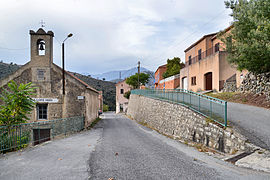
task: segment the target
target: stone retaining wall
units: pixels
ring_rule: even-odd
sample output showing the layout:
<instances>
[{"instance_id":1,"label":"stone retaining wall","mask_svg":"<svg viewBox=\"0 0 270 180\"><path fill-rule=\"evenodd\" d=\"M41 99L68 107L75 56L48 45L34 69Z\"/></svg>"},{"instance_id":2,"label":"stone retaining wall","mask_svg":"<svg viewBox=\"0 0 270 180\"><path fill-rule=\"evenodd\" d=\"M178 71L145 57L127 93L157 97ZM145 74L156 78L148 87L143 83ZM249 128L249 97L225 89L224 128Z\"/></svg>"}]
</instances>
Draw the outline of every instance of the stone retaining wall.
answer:
<instances>
[{"instance_id":1,"label":"stone retaining wall","mask_svg":"<svg viewBox=\"0 0 270 180\"><path fill-rule=\"evenodd\" d=\"M230 128L226 128L226 130L210 122L206 122L206 118L185 107L180 105L158 100L153 99L138 95L131 94L129 101L127 116L128 114L130 116L138 122L145 123L149 126L164 134L183 141L191 141L196 142L226 153L232 153L239 150L243 150L243 151L247 149L246 140L244 137Z\"/></svg>"},{"instance_id":2,"label":"stone retaining wall","mask_svg":"<svg viewBox=\"0 0 270 180\"><path fill-rule=\"evenodd\" d=\"M258 74L257 75L250 72L248 73L247 73L239 88L239 91L242 92L250 92L252 93L262 95L260 94L265 94L267 98L267 100L270 100L270 73L266 73Z\"/></svg>"}]
</instances>

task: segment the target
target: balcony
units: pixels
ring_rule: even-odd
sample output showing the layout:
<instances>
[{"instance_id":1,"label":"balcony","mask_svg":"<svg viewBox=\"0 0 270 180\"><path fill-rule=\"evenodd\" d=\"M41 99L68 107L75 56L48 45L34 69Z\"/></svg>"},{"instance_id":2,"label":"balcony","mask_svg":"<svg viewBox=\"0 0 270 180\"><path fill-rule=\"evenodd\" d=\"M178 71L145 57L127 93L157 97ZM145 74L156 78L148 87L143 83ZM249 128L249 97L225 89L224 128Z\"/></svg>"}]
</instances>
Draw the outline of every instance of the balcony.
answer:
<instances>
[{"instance_id":1,"label":"balcony","mask_svg":"<svg viewBox=\"0 0 270 180\"><path fill-rule=\"evenodd\" d=\"M208 49L200 54L199 54L196 56L188 60L185 65L188 66L196 63L202 60L211 55L215 54L216 52L220 52L221 50L220 51L220 47L219 45Z\"/></svg>"}]
</instances>

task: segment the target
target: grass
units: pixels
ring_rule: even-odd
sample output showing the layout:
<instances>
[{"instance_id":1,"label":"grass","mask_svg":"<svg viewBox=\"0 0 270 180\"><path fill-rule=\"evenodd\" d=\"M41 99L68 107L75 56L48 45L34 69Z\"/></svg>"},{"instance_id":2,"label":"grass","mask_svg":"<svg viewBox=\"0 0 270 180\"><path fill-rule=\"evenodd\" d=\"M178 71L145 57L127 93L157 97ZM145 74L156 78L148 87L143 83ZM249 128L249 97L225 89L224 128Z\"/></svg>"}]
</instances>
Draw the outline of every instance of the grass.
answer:
<instances>
[{"instance_id":1,"label":"grass","mask_svg":"<svg viewBox=\"0 0 270 180\"><path fill-rule=\"evenodd\" d=\"M90 129L94 127L101 119L100 117L97 117L91 124L87 129Z\"/></svg>"},{"instance_id":2,"label":"grass","mask_svg":"<svg viewBox=\"0 0 270 180\"><path fill-rule=\"evenodd\" d=\"M148 127L149 127L147 123L148 122L141 121L139 122L137 122L143 126Z\"/></svg>"},{"instance_id":3,"label":"grass","mask_svg":"<svg viewBox=\"0 0 270 180\"><path fill-rule=\"evenodd\" d=\"M222 93L207 93L206 95L216 98L221 99L227 101L231 101L235 99L235 95L239 93L231 92L224 92Z\"/></svg>"},{"instance_id":4,"label":"grass","mask_svg":"<svg viewBox=\"0 0 270 180\"><path fill-rule=\"evenodd\" d=\"M247 104L255 106L262 107L270 109L270 101L267 101L266 95L262 94L264 95L249 93L231 92L224 92L220 93L207 93L206 95L216 98L221 99L227 101L244 104Z\"/></svg>"}]
</instances>

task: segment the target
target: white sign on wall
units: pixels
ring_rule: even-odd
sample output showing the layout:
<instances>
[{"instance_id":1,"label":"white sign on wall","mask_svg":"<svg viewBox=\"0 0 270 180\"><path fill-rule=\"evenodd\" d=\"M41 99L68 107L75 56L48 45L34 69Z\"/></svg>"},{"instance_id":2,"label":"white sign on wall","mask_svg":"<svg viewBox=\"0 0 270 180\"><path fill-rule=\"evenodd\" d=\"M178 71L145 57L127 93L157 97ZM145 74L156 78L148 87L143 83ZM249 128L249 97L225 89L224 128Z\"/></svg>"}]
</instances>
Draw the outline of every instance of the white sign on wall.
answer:
<instances>
[{"instance_id":1,"label":"white sign on wall","mask_svg":"<svg viewBox=\"0 0 270 180\"><path fill-rule=\"evenodd\" d=\"M79 100L83 100L84 98L84 96L78 96L77 99Z\"/></svg>"},{"instance_id":2,"label":"white sign on wall","mask_svg":"<svg viewBox=\"0 0 270 180\"><path fill-rule=\"evenodd\" d=\"M57 103L58 101L58 99L54 98L32 98L36 101L35 102L43 103L41 102L48 103Z\"/></svg>"}]
</instances>

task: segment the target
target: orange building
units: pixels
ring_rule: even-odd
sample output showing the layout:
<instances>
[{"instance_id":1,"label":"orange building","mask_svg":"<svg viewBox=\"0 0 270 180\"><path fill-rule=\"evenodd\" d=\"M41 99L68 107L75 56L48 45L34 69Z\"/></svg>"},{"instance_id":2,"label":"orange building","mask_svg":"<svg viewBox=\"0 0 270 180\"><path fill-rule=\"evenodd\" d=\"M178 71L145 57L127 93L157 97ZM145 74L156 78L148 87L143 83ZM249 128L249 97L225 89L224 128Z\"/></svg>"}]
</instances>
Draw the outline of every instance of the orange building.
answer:
<instances>
[{"instance_id":1,"label":"orange building","mask_svg":"<svg viewBox=\"0 0 270 180\"><path fill-rule=\"evenodd\" d=\"M164 74L162 73L165 73L167 69L166 64L165 65L159 66L155 73L155 89L163 89L163 85L160 84L160 81L164 79L162 75Z\"/></svg>"},{"instance_id":2,"label":"orange building","mask_svg":"<svg viewBox=\"0 0 270 180\"><path fill-rule=\"evenodd\" d=\"M217 37L217 33L213 33L204 36L185 50L185 68L180 70L180 88L195 91L200 91L213 90L220 91L224 86L224 82L232 79L236 80L236 84L239 85L241 73L237 72L236 68L232 67L228 62L226 58L228 53L224 51L224 44ZM232 25L223 31L226 33L231 30Z\"/></svg>"},{"instance_id":3,"label":"orange building","mask_svg":"<svg viewBox=\"0 0 270 180\"><path fill-rule=\"evenodd\" d=\"M179 87L180 83L180 74L176 74L178 75L171 76L162 80L159 82L159 86L163 88L158 88L161 89L175 89Z\"/></svg>"}]
</instances>

